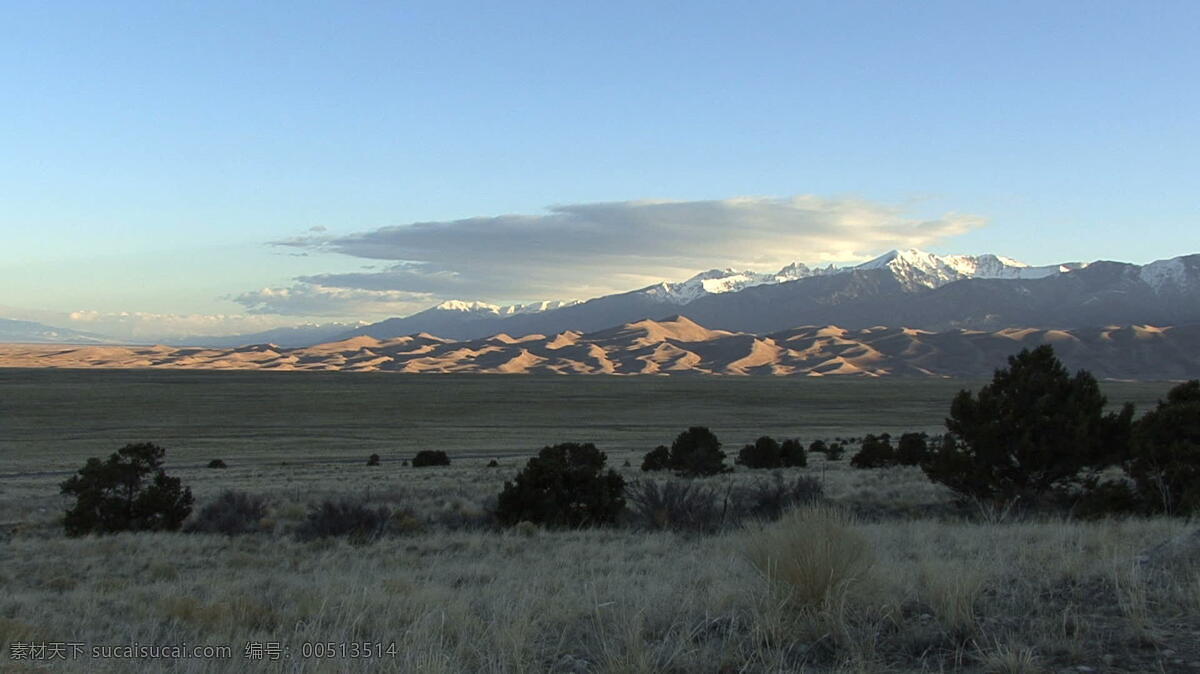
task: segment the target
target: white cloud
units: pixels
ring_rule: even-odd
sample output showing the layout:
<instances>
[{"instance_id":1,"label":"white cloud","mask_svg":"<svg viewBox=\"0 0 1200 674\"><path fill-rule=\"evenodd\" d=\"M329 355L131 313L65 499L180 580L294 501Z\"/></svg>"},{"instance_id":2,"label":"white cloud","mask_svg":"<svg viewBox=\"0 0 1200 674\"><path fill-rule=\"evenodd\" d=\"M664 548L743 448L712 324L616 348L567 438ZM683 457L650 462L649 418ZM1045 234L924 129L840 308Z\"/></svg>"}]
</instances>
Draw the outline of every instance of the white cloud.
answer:
<instances>
[{"instance_id":1,"label":"white cloud","mask_svg":"<svg viewBox=\"0 0 1200 674\"><path fill-rule=\"evenodd\" d=\"M432 296L427 293L396 290L381 290L327 287L309 283L298 283L286 288L266 288L241 294L232 298L253 315L271 314L299 316L353 317L407 314L425 308L430 304Z\"/></svg>"},{"instance_id":2,"label":"white cloud","mask_svg":"<svg viewBox=\"0 0 1200 674\"><path fill-rule=\"evenodd\" d=\"M981 217L951 213L935 219L916 218L895 207L859 200L799 196L791 198L744 197L709 201L637 201L559 205L540 215L505 215L393 226L342 237L321 233L275 243L280 245L396 262L384 271L311 275L298 278L310 288L413 292L431 297L518 301L564 297L586 297L627 290L662 280L678 280L703 269L726 266L770 271L797 260L814 263L863 259L891 248L928 247L983 225Z\"/></svg>"}]
</instances>

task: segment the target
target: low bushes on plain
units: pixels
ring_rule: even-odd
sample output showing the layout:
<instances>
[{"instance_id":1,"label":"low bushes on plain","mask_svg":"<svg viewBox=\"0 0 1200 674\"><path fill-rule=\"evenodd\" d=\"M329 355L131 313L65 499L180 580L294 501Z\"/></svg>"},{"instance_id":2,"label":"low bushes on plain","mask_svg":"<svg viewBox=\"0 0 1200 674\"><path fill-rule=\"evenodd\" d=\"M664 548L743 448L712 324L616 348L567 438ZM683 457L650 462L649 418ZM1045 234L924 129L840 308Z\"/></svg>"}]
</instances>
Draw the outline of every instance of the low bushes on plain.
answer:
<instances>
[{"instance_id":1,"label":"low bushes on plain","mask_svg":"<svg viewBox=\"0 0 1200 674\"><path fill-rule=\"evenodd\" d=\"M451 462L449 457L445 451L439 450L420 450L414 457L411 462L412 467L448 466Z\"/></svg>"},{"instance_id":2,"label":"low bushes on plain","mask_svg":"<svg viewBox=\"0 0 1200 674\"><path fill-rule=\"evenodd\" d=\"M194 520L187 524L185 531L200 533L218 533L232 536L260 531L267 514L267 503L264 497L227 489L216 499L201 508Z\"/></svg>"},{"instance_id":3,"label":"low bushes on plain","mask_svg":"<svg viewBox=\"0 0 1200 674\"><path fill-rule=\"evenodd\" d=\"M630 522L635 527L648 530L665 530L701 533L714 533L724 526L727 511L727 501L721 498L712 487L691 481L677 480L658 481L650 480L640 480L630 484L626 490Z\"/></svg>"},{"instance_id":4,"label":"low bushes on plain","mask_svg":"<svg viewBox=\"0 0 1200 674\"><path fill-rule=\"evenodd\" d=\"M327 538L344 537L357 544L371 543L381 537L387 529L392 512L385 507L372 508L361 502L349 500L325 500L318 504L311 506L305 520L296 528L295 535L298 540L305 541Z\"/></svg>"},{"instance_id":5,"label":"low bushes on plain","mask_svg":"<svg viewBox=\"0 0 1200 674\"><path fill-rule=\"evenodd\" d=\"M498 522L506 527L526 521L550 527L573 528L614 524L625 508L624 479L613 469L604 470L607 456L592 444L563 443L558 445L544 447L511 482L505 482L503 490L498 496L495 514Z\"/></svg>"},{"instance_id":6,"label":"low bushes on plain","mask_svg":"<svg viewBox=\"0 0 1200 674\"><path fill-rule=\"evenodd\" d=\"M735 489L732 493L732 499L735 516L739 519L748 518L763 520L777 520L788 510L798 507L810 505L823 499L823 488L819 480L804 476L799 476L791 480L785 480L780 473L776 472L768 479L759 480L753 484Z\"/></svg>"}]
</instances>

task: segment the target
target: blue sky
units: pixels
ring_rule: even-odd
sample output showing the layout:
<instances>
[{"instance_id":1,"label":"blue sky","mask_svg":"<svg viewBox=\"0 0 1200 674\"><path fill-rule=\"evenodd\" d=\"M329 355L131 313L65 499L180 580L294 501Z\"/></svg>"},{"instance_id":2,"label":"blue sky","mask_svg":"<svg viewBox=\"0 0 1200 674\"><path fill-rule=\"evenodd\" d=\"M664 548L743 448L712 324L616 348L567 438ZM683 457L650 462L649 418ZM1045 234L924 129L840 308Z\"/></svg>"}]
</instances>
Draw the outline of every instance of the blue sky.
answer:
<instances>
[{"instance_id":1,"label":"blue sky","mask_svg":"<svg viewBox=\"0 0 1200 674\"><path fill-rule=\"evenodd\" d=\"M1140 262L1200 251L1200 85L1200 3L1190 2L369 3L13 2L0 7L0 278L0 316L66 320L106 327L114 314L145 324L141 330L228 329L405 313L466 287L492 302L543 299L560 282L563 296L603 292L709 267L860 258L906 242L937 252L1000 253L1035 264L1104 258ZM662 211L628 204L645 200L680 202L702 221L743 196L760 199L741 219L688 231L648 221ZM422 252L347 246L420 221L444 232ZM846 226L843 239L774 236L814 227L812 213L777 208L807 194ZM447 289L394 272L398 263L438 261L416 269L455 275L465 283ZM589 253L633 232L643 232L645 256L615 249L604 260ZM606 216L580 239L576 220L556 216L555 207ZM505 270L537 276L537 283L508 282ZM908 236L922 222L935 236ZM565 252L579 255L580 265L563 264ZM516 227L510 240L486 235ZM865 217L881 227L854 228Z\"/></svg>"}]
</instances>

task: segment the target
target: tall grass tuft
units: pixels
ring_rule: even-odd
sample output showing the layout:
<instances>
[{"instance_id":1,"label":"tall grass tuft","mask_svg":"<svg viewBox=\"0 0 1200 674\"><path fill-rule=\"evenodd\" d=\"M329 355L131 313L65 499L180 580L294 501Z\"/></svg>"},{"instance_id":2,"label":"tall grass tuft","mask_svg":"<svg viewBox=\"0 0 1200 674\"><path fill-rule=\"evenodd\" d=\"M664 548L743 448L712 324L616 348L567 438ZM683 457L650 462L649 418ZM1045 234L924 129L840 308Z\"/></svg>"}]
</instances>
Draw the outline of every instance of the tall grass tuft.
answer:
<instances>
[{"instance_id":1,"label":"tall grass tuft","mask_svg":"<svg viewBox=\"0 0 1200 674\"><path fill-rule=\"evenodd\" d=\"M1034 674L1044 671L1033 648L1013 646L997 642L991 649L986 649L976 644L977 657L986 672L998 674Z\"/></svg>"},{"instance_id":2,"label":"tall grass tuft","mask_svg":"<svg viewBox=\"0 0 1200 674\"><path fill-rule=\"evenodd\" d=\"M791 511L776 523L749 534L746 546L746 557L768 581L771 586L782 592L784 602L799 608L817 608L843 602L867 583L875 564L875 556L867 539L854 528L855 522L852 516L840 509L827 506L812 506Z\"/></svg>"}]
</instances>

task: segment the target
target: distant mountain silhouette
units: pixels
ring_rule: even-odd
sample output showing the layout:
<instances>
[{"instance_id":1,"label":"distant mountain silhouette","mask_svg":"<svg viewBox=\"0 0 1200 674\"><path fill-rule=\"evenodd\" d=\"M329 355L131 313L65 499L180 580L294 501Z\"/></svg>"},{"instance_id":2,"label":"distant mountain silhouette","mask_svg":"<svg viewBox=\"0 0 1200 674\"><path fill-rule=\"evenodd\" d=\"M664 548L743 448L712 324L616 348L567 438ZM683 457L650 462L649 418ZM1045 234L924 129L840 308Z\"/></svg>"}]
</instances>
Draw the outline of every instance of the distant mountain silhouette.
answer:
<instances>
[{"instance_id":1,"label":"distant mountain silhouette","mask_svg":"<svg viewBox=\"0 0 1200 674\"><path fill-rule=\"evenodd\" d=\"M50 326L35 322L0 318L0 343L6 342L15 343L67 343L72 344L105 343L112 341L104 336L88 332Z\"/></svg>"},{"instance_id":2,"label":"distant mountain silhouette","mask_svg":"<svg viewBox=\"0 0 1200 674\"><path fill-rule=\"evenodd\" d=\"M744 273L716 279L724 285L713 286L710 271L680 284L662 284L544 311L514 315L476 314L434 308L405 318L391 319L344 333L341 337L368 335L383 339L424 331L454 339L476 339L492 334L555 334L566 331L591 332L610 326L684 313L710 328L764 334L798 325L834 325L854 329L879 325L934 330L961 328L992 330L1010 327L1073 329L1101 325L1180 325L1200 322L1200 255L1189 255L1140 266L1117 262L1071 263L1046 267L1023 267L994 256L934 256L918 251L894 252L863 265L846 269L801 270L809 275L789 280L781 273L749 286Z\"/></svg>"}]
</instances>

